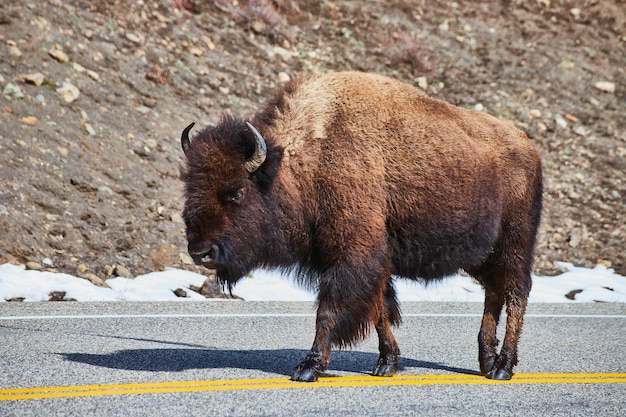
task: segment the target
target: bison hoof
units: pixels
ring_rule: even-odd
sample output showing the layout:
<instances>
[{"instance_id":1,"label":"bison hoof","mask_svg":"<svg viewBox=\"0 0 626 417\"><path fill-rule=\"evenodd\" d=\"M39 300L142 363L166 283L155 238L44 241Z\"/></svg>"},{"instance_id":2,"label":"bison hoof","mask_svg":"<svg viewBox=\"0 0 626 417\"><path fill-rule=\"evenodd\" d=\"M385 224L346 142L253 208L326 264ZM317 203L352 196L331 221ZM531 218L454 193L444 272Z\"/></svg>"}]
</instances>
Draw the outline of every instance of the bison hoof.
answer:
<instances>
[{"instance_id":1,"label":"bison hoof","mask_svg":"<svg viewBox=\"0 0 626 417\"><path fill-rule=\"evenodd\" d=\"M480 367L481 375L485 375L486 376L491 372L494 367L496 360L496 356L488 358L487 359L483 361L481 359L480 363Z\"/></svg>"},{"instance_id":2,"label":"bison hoof","mask_svg":"<svg viewBox=\"0 0 626 417\"><path fill-rule=\"evenodd\" d=\"M291 381L306 382L317 382L318 378L322 373L319 367L316 363L311 363L308 361L304 361L297 366L294 370L291 377Z\"/></svg>"},{"instance_id":3,"label":"bison hoof","mask_svg":"<svg viewBox=\"0 0 626 417\"><path fill-rule=\"evenodd\" d=\"M510 380L512 377L512 372L505 369L497 369L493 368L488 374L487 372L487 378L495 380Z\"/></svg>"},{"instance_id":4,"label":"bison hoof","mask_svg":"<svg viewBox=\"0 0 626 417\"><path fill-rule=\"evenodd\" d=\"M375 368L372 373L373 376L390 377L396 374L398 370L397 358L392 358L392 359L380 357L378 361Z\"/></svg>"}]
</instances>

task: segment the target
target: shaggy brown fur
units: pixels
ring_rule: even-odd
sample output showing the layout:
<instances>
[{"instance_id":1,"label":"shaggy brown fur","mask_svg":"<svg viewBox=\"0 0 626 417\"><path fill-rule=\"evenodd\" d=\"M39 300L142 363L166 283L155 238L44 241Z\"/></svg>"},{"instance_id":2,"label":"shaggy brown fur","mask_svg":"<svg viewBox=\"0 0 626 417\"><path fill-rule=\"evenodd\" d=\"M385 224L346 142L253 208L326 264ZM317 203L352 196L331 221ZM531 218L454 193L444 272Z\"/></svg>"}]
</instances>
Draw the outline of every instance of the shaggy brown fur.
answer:
<instances>
[{"instance_id":1,"label":"shaggy brown fur","mask_svg":"<svg viewBox=\"0 0 626 417\"><path fill-rule=\"evenodd\" d=\"M350 72L310 76L288 83L265 108L250 120L267 143L267 158L257 171L250 173L243 166L255 150L254 134L241 119L226 117L216 126L202 129L184 149L187 156L185 218L190 253L196 262L217 270L218 277L229 286L256 267L296 270L302 282L319 291L316 334L312 349L292 375L293 380L314 381L329 366L331 346L350 346L365 337L372 326L378 331L381 355L373 374L389 376L397 371L399 349L390 328L402 320L392 281L394 277L429 280L442 278L464 268L485 287L485 311L479 335L479 360L481 372L493 379L511 379L517 359L517 347L531 284L531 266L541 207L542 184L540 156L525 134L510 125L484 113L462 109L431 98L412 86L379 75ZM496 329L504 303L508 313L505 339L498 355Z\"/></svg>"}]
</instances>

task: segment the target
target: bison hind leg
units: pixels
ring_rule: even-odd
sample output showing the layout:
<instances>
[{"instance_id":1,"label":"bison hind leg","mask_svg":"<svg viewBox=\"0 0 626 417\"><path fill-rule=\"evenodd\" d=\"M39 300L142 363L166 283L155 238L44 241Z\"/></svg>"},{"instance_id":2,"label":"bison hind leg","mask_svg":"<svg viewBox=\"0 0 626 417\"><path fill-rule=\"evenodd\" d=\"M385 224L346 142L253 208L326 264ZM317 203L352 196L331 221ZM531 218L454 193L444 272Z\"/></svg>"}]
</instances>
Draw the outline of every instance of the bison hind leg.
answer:
<instances>
[{"instance_id":1,"label":"bison hind leg","mask_svg":"<svg viewBox=\"0 0 626 417\"><path fill-rule=\"evenodd\" d=\"M391 330L391 326L400 324L401 318L398 303L396 296L395 289L390 281L387 285L384 296L384 308L376 325L376 329L379 340L379 358L372 373L375 376L392 376L396 374L398 370L398 361L400 353L399 347Z\"/></svg>"},{"instance_id":2,"label":"bison hind leg","mask_svg":"<svg viewBox=\"0 0 626 417\"><path fill-rule=\"evenodd\" d=\"M513 369L518 363L518 345L523 325L523 320L532 283L529 266L521 266L498 267L489 262L480 268L482 273L469 272L480 281L485 290L485 299L484 312L478 339L480 372L488 378L498 380L510 380L513 375ZM507 313L505 338L498 354L497 349L499 342L497 338L497 328L502 309L505 304Z\"/></svg>"}]
</instances>

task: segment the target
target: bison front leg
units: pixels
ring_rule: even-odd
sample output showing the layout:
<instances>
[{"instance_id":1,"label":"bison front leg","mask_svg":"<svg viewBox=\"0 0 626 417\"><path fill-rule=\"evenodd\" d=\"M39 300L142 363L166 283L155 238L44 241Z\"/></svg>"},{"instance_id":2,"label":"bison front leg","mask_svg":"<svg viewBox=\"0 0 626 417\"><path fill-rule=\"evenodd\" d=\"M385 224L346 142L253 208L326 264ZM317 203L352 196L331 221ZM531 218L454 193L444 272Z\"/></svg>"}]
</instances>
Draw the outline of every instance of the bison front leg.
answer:
<instances>
[{"instance_id":1,"label":"bison front leg","mask_svg":"<svg viewBox=\"0 0 626 417\"><path fill-rule=\"evenodd\" d=\"M382 320L384 307L382 286L385 280L380 278L380 266L374 264L371 258L364 262L353 261L341 263L329 268L320 276L315 340L311 349L303 361L294 369L291 379L295 381L312 382L325 372L330 361L332 347L337 346L341 348L354 345L358 341L364 338L373 324L378 323L379 334L384 346L380 353L385 358L381 365L379 373L388 374L395 369L397 358L396 352L397 347L387 321Z\"/></svg>"},{"instance_id":2,"label":"bison front leg","mask_svg":"<svg viewBox=\"0 0 626 417\"><path fill-rule=\"evenodd\" d=\"M331 353L331 344L328 332L330 322L326 316L318 311L315 340L311 349L305 358L294 370L290 380L304 382L315 382L326 370L330 361Z\"/></svg>"},{"instance_id":3,"label":"bison front leg","mask_svg":"<svg viewBox=\"0 0 626 417\"><path fill-rule=\"evenodd\" d=\"M336 341L339 323L342 321L341 317L347 317L346 312L340 307L341 301L337 298L339 294L335 292L331 294L324 290L320 290L316 323L316 331L314 341L312 347L304 359L294 370L292 374L291 379L295 381L306 382L315 382L326 370L330 361L332 344Z\"/></svg>"},{"instance_id":4,"label":"bison front leg","mask_svg":"<svg viewBox=\"0 0 626 417\"><path fill-rule=\"evenodd\" d=\"M380 355L376 365L372 373L375 376L392 376L396 374L398 370L398 360L400 353L399 347L391 330L389 320L385 317L379 321L376 327L379 339L379 349Z\"/></svg>"}]
</instances>

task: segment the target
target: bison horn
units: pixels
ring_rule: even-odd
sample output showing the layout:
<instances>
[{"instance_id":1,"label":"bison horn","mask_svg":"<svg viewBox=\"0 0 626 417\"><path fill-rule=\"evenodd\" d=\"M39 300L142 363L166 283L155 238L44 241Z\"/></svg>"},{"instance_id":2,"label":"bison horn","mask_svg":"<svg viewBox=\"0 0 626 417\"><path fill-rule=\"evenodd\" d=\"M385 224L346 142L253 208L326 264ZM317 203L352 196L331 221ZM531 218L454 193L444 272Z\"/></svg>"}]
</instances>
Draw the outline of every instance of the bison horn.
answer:
<instances>
[{"instance_id":1,"label":"bison horn","mask_svg":"<svg viewBox=\"0 0 626 417\"><path fill-rule=\"evenodd\" d=\"M189 133L195 124L196 123L191 123L184 129L181 135L181 145L183 150L186 155L188 151L190 146L190 144Z\"/></svg>"},{"instance_id":2,"label":"bison horn","mask_svg":"<svg viewBox=\"0 0 626 417\"><path fill-rule=\"evenodd\" d=\"M247 126L251 130L255 137L255 151L251 158L245 162L245 167L248 172L252 174L257 171L264 162L266 158L267 154L267 149L265 141L257 129L248 122L246 122Z\"/></svg>"}]
</instances>

